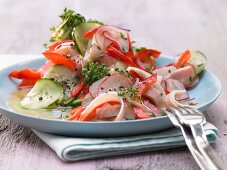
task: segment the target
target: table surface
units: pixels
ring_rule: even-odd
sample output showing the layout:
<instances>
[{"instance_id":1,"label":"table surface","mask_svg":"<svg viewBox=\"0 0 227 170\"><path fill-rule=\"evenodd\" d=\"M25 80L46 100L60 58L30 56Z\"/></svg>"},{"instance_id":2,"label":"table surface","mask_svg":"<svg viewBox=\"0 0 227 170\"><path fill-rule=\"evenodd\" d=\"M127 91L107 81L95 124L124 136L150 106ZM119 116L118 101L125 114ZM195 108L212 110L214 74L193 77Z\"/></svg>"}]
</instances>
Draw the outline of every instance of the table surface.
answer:
<instances>
[{"instance_id":1,"label":"table surface","mask_svg":"<svg viewBox=\"0 0 227 170\"><path fill-rule=\"evenodd\" d=\"M207 119L221 130L217 141L213 146L222 159L227 163L227 116L226 112L227 98L227 81L226 77L227 69L227 11L227 1L223 0L215 1L195 0L170 1L161 0L157 1L153 0L142 0L138 1L124 0L113 0L109 1L101 0L81 0L73 1L51 0L41 0L37 1L23 0L18 1L12 0L0 0L0 33L1 37L0 46L0 54L39 54L44 50L43 43L47 42L51 33L48 29L60 21L57 17L65 6L74 9L83 14L88 18L94 18L110 24L131 29L133 36L138 44L159 49L165 54L171 55L175 55L187 49L198 49L202 51L207 55L208 61L207 69L211 70L220 78L223 88L222 94L216 102L206 111ZM79 169L130 170L139 169L137 170L154 169L160 170L165 169L200 169L197 165L186 147L168 150L137 154L132 155L98 159L73 163L65 163L60 160L51 149L46 146L30 129L21 126L7 119L4 115L0 114L0 169L56 169ZM8 58L2 58L1 65Z\"/></svg>"}]
</instances>

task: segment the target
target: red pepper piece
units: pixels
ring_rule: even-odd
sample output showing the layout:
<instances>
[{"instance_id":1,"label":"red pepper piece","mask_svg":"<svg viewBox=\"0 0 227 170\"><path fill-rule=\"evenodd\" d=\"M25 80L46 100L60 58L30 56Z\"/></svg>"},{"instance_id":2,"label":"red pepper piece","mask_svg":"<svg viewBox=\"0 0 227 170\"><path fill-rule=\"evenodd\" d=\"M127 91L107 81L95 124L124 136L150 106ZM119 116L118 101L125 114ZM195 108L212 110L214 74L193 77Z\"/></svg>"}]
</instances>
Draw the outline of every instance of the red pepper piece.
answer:
<instances>
[{"instance_id":1,"label":"red pepper piece","mask_svg":"<svg viewBox=\"0 0 227 170\"><path fill-rule=\"evenodd\" d=\"M84 82L81 82L81 83L75 86L71 91L71 96L75 98L79 96L85 87L86 86Z\"/></svg>"},{"instance_id":2,"label":"red pepper piece","mask_svg":"<svg viewBox=\"0 0 227 170\"><path fill-rule=\"evenodd\" d=\"M95 33L96 33L100 26L99 26L97 27L96 27L90 30L84 34L83 33L83 38L87 39L91 39Z\"/></svg>"},{"instance_id":3,"label":"red pepper piece","mask_svg":"<svg viewBox=\"0 0 227 170\"><path fill-rule=\"evenodd\" d=\"M191 56L191 54L189 50L186 50L180 57L178 60L177 64L176 65L177 68L181 68L183 65L187 63Z\"/></svg>"},{"instance_id":4,"label":"red pepper piece","mask_svg":"<svg viewBox=\"0 0 227 170\"><path fill-rule=\"evenodd\" d=\"M9 72L9 77L20 79L23 79L36 80L41 78L41 74L40 71L34 70L29 68L25 68L20 70L15 70L10 73Z\"/></svg>"},{"instance_id":5,"label":"red pepper piece","mask_svg":"<svg viewBox=\"0 0 227 170\"><path fill-rule=\"evenodd\" d=\"M73 70L77 69L76 68L76 63L72 61L72 60L61 54L54 52L43 52L43 54L47 59L51 61L55 64L61 64Z\"/></svg>"},{"instance_id":6,"label":"red pepper piece","mask_svg":"<svg viewBox=\"0 0 227 170\"><path fill-rule=\"evenodd\" d=\"M132 58L129 57L118 50L114 47L110 45L106 50L107 54L117 59L125 61L127 63L132 66L135 66L135 64Z\"/></svg>"},{"instance_id":7,"label":"red pepper piece","mask_svg":"<svg viewBox=\"0 0 227 170\"><path fill-rule=\"evenodd\" d=\"M139 86L138 96L139 95L141 97L143 93L147 90L157 82L157 74L153 74L153 75L147 78L143 81L141 83Z\"/></svg>"}]
</instances>

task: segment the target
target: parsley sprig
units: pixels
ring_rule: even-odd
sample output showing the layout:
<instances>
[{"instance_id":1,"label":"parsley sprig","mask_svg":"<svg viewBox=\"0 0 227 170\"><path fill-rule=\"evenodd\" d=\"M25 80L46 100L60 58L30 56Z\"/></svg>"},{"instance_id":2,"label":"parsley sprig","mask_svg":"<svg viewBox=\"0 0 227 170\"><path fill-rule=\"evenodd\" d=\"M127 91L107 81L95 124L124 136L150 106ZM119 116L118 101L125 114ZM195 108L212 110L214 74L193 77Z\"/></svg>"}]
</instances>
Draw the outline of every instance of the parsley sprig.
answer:
<instances>
[{"instance_id":1,"label":"parsley sprig","mask_svg":"<svg viewBox=\"0 0 227 170\"><path fill-rule=\"evenodd\" d=\"M50 30L54 32L52 38L51 37L50 42L61 41L69 39L72 39L72 34L73 28L82 23L86 21L84 17L81 15L72 10L65 8L63 12L64 13L59 16L61 19L61 23L56 27L52 27Z\"/></svg>"},{"instance_id":2,"label":"parsley sprig","mask_svg":"<svg viewBox=\"0 0 227 170\"><path fill-rule=\"evenodd\" d=\"M136 94L138 94L138 88L134 87L129 87L131 88L123 89L122 90L118 92L118 96L125 98L127 98L131 100L140 100L140 97Z\"/></svg>"},{"instance_id":3,"label":"parsley sprig","mask_svg":"<svg viewBox=\"0 0 227 170\"><path fill-rule=\"evenodd\" d=\"M96 81L108 75L110 71L110 68L108 68L104 65L106 64L100 63L93 63L90 59L86 65L85 64L82 70L82 74L84 77L84 83L89 84L87 85L91 85Z\"/></svg>"}]
</instances>

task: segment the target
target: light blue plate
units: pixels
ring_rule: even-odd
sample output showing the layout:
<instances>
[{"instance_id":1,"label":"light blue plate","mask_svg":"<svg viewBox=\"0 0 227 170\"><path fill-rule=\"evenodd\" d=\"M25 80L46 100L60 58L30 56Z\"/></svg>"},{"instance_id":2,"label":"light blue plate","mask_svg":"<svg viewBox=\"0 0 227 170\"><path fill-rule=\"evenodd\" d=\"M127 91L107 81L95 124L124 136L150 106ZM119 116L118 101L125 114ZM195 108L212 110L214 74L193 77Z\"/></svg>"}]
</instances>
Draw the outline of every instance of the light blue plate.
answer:
<instances>
[{"instance_id":1,"label":"light blue plate","mask_svg":"<svg viewBox=\"0 0 227 170\"><path fill-rule=\"evenodd\" d=\"M12 92L16 90L16 84L8 78L8 73L13 70L20 69L25 67L34 68L39 68L45 61L45 59L35 59L8 67L0 71L0 111L6 115L9 118L17 123L27 127L35 129L40 131L62 135L76 136L95 137L102 137L125 136L136 135L150 133L162 130L173 127L173 126L168 117L166 116L149 119L141 120L133 120L113 122L71 122L59 120L53 120L38 118L14 112L9 109L6 104L8 96ZM217 99L221 92L221 86L220 82L216 76L209 71L205 71L198 85L189 91L190 98L195 98L195 102L199 102L199 110L204 111ZM157 61L157 65L162 65L172 63L173 58L168 56L161 56Z\"/></svg>"}]
</instances>

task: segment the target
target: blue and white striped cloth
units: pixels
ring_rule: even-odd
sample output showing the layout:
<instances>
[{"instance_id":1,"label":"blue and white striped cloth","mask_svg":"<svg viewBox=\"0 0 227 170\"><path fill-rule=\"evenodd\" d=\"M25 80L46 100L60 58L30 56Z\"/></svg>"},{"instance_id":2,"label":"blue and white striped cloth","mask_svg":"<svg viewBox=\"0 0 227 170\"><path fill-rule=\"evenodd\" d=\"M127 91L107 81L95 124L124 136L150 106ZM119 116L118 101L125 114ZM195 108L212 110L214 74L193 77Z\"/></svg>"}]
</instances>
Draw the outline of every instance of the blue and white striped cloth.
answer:
<instances>
[{"instance_id":1,"label":"blue and white striped cloth","mask_svg":"<svg viewBox=\"0 0 227 170\"><path fill-rule=\"evenodd\" d=\"M39 132L34 130L35 133L51 148L55 151L59 158L65 161L76 161L96 158L127 154L152 151L165 149L183 146L185 145L184 139L180 130L175 128L167 129L167 130L154 133L146 135L126 137L104 138L85 138L71 137L61 136ZM209 123L207 123L204 128L209 142L214 142L217 138L218 131L216 127Z\"/></svg>"}]
</instances>

